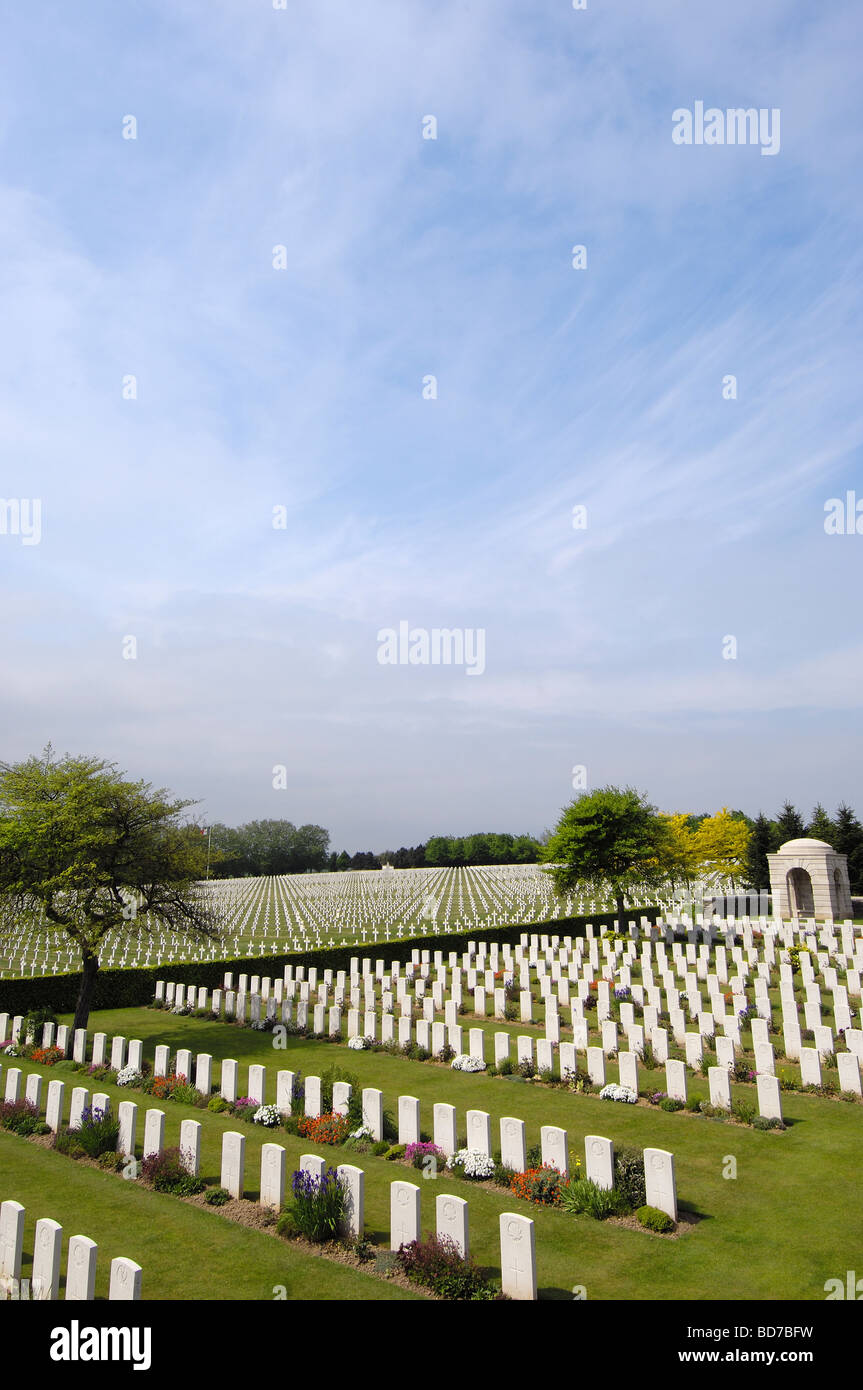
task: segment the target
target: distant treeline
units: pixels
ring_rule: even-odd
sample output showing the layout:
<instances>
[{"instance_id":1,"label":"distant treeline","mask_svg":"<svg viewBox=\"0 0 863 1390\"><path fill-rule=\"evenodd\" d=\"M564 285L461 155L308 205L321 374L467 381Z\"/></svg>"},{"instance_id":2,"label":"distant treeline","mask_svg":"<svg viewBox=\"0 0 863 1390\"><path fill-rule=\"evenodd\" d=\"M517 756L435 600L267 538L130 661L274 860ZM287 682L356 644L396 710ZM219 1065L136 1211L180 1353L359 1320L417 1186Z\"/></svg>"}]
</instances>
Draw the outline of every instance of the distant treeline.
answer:
<instances>
[{"instance_id":1,"label":"distant treeline","mask_svg":"<svg viewBox=\"0 0 863 1390\"><path fill-rule=\"evenodd\" d=\"M476 834L462 837L432 837L426 844L375 853L369 850L352 853L329 851L329 832L322 827L309 824L298 827L286 820L261 820L233 828L217 822L203 832L209 835L211 879L312 872L332 872L366 869L381 869L385 863L397 868L438 867L531 863L537 862L541 843L528 835L513 836L507 833Z\"/></svg>"}]
</instances>

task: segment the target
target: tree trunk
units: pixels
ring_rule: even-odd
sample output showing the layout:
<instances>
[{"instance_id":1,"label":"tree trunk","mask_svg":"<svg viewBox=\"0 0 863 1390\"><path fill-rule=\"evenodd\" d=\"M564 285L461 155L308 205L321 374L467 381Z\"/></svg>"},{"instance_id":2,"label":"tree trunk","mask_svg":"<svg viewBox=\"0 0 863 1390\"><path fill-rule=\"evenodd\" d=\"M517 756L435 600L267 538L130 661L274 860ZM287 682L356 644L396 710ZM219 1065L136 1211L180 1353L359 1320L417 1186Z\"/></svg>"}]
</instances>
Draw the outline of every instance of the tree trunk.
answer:
<instances>
[{"instance_id":1,"label":"tree trunk","mask_svg":"<svg viewBox=\"0 0 863 1390\"><path fill-rule=\"evenodd\" d=\"M624 920L624 895L618 892L615 897L618 919L618 931L625 931Z\"/></svg>"},{"instance_id":2,"label":"tree trunk","mask_svg":"<svg viewBox=\"0 0 863 1390\"><path fill-rule=\"evenodd\" d=\"M85 954L83 958L83 964L81 984L77 1001L73 1027L73 1031L81 1028L86 1029L92 1002L99 965L98 957L90 954Z\"/></svg>"}]
</instances>

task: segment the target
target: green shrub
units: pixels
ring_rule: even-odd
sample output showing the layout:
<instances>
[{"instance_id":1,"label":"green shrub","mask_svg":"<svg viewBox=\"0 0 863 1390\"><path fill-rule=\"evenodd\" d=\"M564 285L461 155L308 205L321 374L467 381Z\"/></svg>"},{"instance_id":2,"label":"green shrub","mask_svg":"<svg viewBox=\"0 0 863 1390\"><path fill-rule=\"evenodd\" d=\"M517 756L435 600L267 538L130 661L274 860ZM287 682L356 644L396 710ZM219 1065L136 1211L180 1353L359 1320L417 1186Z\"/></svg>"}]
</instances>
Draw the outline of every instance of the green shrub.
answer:
<instances>
[{"instance_id":1,"label":"green shrub","mask_svg":"<svg viewBox=\"0 0 863 1390\"><path fill-rule=\"evenodd\" d=\"M215 1206L221 1206L233 1199L227 1190L220 1186L214 1186L207 1189L205 1195L205 1202L210 1205Z\"/></svg>"},{"instance_id":2,"label":"green shrub","mask_svg":"<svg viewBox=\"0 0 863 1390\"><path fill-rule=\"evenodd\" d=\"M678 1099L670 1097L665 1097L659 1103L659 1108L664 1111L669 1112L675 1112L685 1108L684 1103Z\"/></svg>"},{"instance_id":3,"label":"green shrub","mask_svg":"<svg viewBox=\"0 0 863 1390\"><path fill-rule=\"evenodd\" d=\"M23 1015L19 1035L22 1041L27 1040L28 1034L32 1033L37 1046L41 1046L42 1031L45 1024L49 1023L57 1024L57 1016L50 1006L42 1005L37 1005L32 1007Z\"/></svg>"},{"instance_id":4,"label":"green shrub","mask_svg":"<svg viewBox=\"0 0 863 1390\"><path fill-rule=\"evenodd\" d=\"M456 1243L449 1237L430 1234L424 1239L401 1246L398 1252L398 1263L404 1274L413 1282L430 1289L440 1297L451 1301L491 1301L500 1298L499 1291L478 1268L472 1258L464 1259Z\"/></svg>"},{"instance_id":5,"label":"green shrub","mask_svg":"<svg viewBox=\"0 0 863 1390\"><path fill-rule=\"evenodd\" d=\"M99 1166L109 1171L119 1171L124 1167L126 1160L124 1155L113 1151L107 1150L100 1154L98 1161Z\"/></svg>"},{"instance_id":6,"label":"green shrub","mask_svg":"<svg viewBox=\"0 0 863 1390\"><path fill-rule=\"evenodd\" d=\"M200 1107L208 1106L208 1099L192 1085L187 1082L180 1081L173 1085L170 1092L169 1099L175 1102Z\"/></svg>"},{"instance_id":7,"label":"green shrub","mask_svg":"<svg viewBox=\"0 0 863 1390\"><path fill-rule=\"evenodd\" d=\"M646 1200L646 1193L643 1151L631 1148L623 1148L614 1152L614 1181L615 1189L621 1200L631 1210L642 1206Z\"/></svg>"},{"instance_id":8,"label":"green shrub","mask_svg":"<svg viewBox=\"0 0 863 1390\"><path fill-rule=\"evenodd\" d=\"M231 1107L229 1102L221 1096L213 1096L206 1105L209 1112L216 1113L224 1113L230 1110Z\"/></svg>"},{"instance_id":9,"label":"green shrub","mask_svg":"<svg viewBox=\"0 0 863 1390\"><path fill-rule=\"evenodd\" d=\"M587 1071L581 1068L577 1067L575 1071L567 1074L565 1080L569 1090L575 1093L591 1093L595 1088Z\"/></svg>"},{"instance_id":10,"label":"green shrub","mask_svg":"<svg viewBox=\"0 0 863 1390\"><path fill-rule=\"evenodd\" d=\"M746 1100L738 1100L733 1103L731 1111L732 1115L740 1122L749 1125L751 1125L757 1114L757 1106L750 1101Z\"/></svg>"},{"instance_id":11,"label":"green shrub","mask_svg":"<svg viewBox=\"0 0 863 1390\"><path fill-rule=\"evenodd\" d=\"M778 1117L766 1117L758 1115L754 1117L752 1124L753 1128L759 1130L766 1130L777 1129L784 1130L786 1127L783 1121Z\"/></svg>"},{"instance_id":12,"label":"green shrub","mask_svg":"<svg viewBox=\"0 0 863 1390\"><path fill-rule=\"evenodd\" d=\"M387 1155L390 1148L389 1142L385 1140L374 1142L371 1147L371 1153L375 1156L382 1156Z\"/></svg>"},{"instance_id":13,"label":"green shrub","mask_svg":"<svg viewBox=\"0 0 863 1390\"><path fill-rule=\"evenodd\" d=\"M110 1109L102 1110L88 1106L83 1110L80 1127L74 1132L77 1142L88 1156L95 1159L107 1151L116 1151L119 1134L119 1121L112 1116Z\"/></svg>"},{"instance_id":14,"label":"green shrub","mask_svg":"<svg viewBox=\"0 0 863 1390\"><path fill-rule=\"evenodd\" d=\"M587 1215L597 1220L604 1220L611 1216L620 1214L627 1209L625 1201L613 1189L609 1190L601 1188L590 1179L582 1178L572 1180L559 1188L560 1207L571 1213Z\"/></svg>"},{"instance_id":15,"label":"green shrub","mask_svg":"<svg viewBox=\"0 0 863 1390\"><path fill-rule=\"evenodd\" d=\"M191 1174L188 1170L191 1156L183 1153L179 1147L172 1147L150 1155L142 1161L142 1175L145 1181L150 1183L156 1191L182 1196L194 1195L203 1191L206 1185L202 1179Z\"/></svg>"},{"instance_id":16,"label":"green shrub","mask_svg":"<svg viewBox=\"0 0 863 1390\"><path fill-rule=\"evenodd\" d=\"M498 1067L498 1073L502 1076L507 1076L512 1074L515 1068L511 1058L503 1058Z\"/></svg>"},{"instance_id":17,"label":"green shrub","mask_svg":"<svg viewBox=\"0 0 863 1390\"><path fill-rule=\"evenodd\" d=\"M53 1146L55 1150L71 1158L76 1159L86 1156L84 1148L80 1144L77 1131L64 1128L56 1133Z\"/></svg>"},{"instance_id":18,"label":"green shrub","mask_svg":"<svg viewBox=\"0 0 863 1390\"><path fill-rule=\"evenodd\" d=\"M403 1158L405 1155L407 1145L403 1144L390 1145L384 1157L389 1161L394 1161Z\"/></svg>"},{"instance_id":19,"label":"green shrub","mask_svg":"<svg viewBox=\"0 0 863 1390\"><path fill-rule=\"evenodd\" d=\"M320 1177L303 1170L295 1171L292 1178L291 1195L284 1210L298 1231L307 1239L315 1243L322 1243L336 1239L345 1216L346 1204L346 1189L335 1169L327 1168Z\"/></svg>"},{"instance_id":20,"label":"green shrub","mask_svg":"<svg viewBox=\"0 0 863 1390\"><path fill-rule=\"evenodd\" d=\"M4 1129L22 1136L28 1136L37 1132L41 1123L37 1107L25 1099L0 1102L0 1125Z\"/></svg>"},{"instance_id":21,"label":"green shrub","mask_svg":"<svg viewBox=\"0 0 863 1390\"><path fill-rule=\"evenodd\" d=\"M658 1233L669 1233L675 1229L675 1222L664 1212L649 1205L643 1205L637 1210L636 1215L639 1222L645 1228Z\"/></svg>"}]
</instances>

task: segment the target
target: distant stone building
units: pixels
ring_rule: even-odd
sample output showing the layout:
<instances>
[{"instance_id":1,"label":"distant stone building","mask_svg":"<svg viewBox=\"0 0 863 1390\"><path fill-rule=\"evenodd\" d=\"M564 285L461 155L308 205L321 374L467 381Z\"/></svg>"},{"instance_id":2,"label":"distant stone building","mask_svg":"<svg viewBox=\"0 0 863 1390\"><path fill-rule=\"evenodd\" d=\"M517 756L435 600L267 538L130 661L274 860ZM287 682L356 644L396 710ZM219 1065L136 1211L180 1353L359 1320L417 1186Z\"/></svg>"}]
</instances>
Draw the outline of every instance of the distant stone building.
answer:
<instances>
[{"instance_id":1,"label":"distant stone building","mask_svg":"<svg viewBox=\"0 0 863 1390\"><path fill-rule=\"evenodd\" d=\"M817 839L801 838L785 842L776 853L767 856L769 866L774 914L784 918L851 918L853 914L846 856L837 852L827 843Z\"/></svg>"}]
</instances>

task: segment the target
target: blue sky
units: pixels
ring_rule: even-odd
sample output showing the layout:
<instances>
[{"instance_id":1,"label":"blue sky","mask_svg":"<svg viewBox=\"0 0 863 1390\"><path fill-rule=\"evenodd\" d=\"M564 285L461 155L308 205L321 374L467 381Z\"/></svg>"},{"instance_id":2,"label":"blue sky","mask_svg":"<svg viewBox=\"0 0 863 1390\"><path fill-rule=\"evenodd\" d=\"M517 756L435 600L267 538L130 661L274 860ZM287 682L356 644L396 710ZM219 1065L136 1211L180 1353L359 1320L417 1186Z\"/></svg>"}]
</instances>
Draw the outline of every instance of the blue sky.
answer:
<instances>
[{"instance_id":1,"label":"blue sky","mask_svg":"<svg viewBox=\"0 0 863 1390\"><path fill-rule=\"evenodd\" d=\"M621 3L491 0L291 0L283 12L266 0L21 6L8 17L0 64L0 412L4 445L0 497L41 499L41 543L0 534L3 758L22 758L51 739L60 750L98 753L230 822L271 815L326 824L336 846L381 848L479 828L542 831L572 796L571 767L586 765L589 785L634 783L665 809L776 808L783 801L861 804L861 537L824 534L824 502L863 486L859 332L861 313L859 70L863 21L856 5ZM380 666L376 634L403 619L417 627L484 628L487 669ZM782 148L674 145L672 111L695 104L780 109ZM738 399L722 399L724 375L737 375ZM587 529L572 530L573 505L587 506ZM572 270L574 244L587 246L587 269ZM422 399L425 375L438 378L438 399ZM273 269L273 246L287 247L287 270ZM432 114L439 138L422 139L422 117ZM122 139L124 116L136 116L137 140ZM737 637L737 659L722 659L724 636ZM137 400L122 399L126 375L137 377ZM122 658L128 634L138 638L137 659ZM272 788L274 766L286 766L286 788Z\"/></svg>"}]
</instances>

